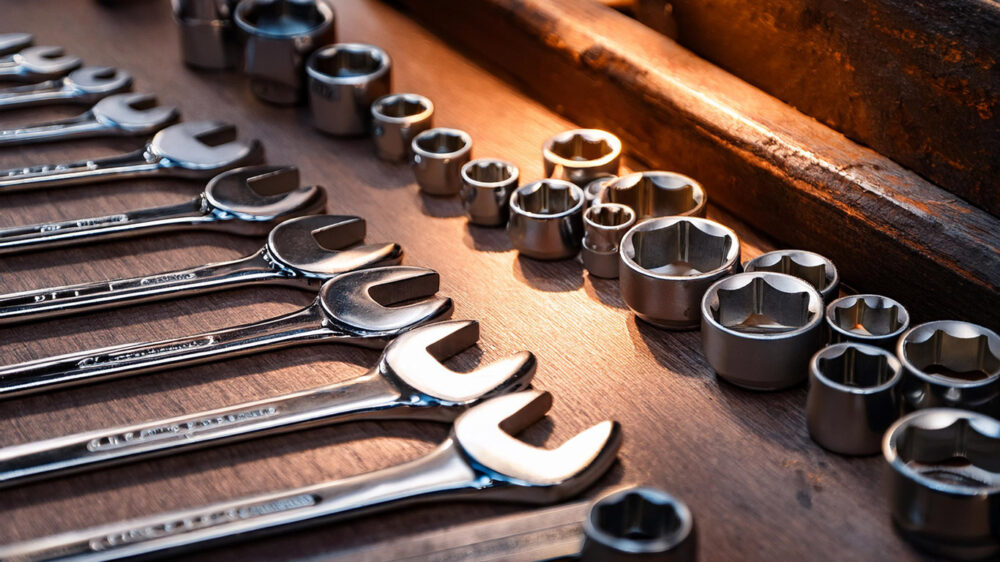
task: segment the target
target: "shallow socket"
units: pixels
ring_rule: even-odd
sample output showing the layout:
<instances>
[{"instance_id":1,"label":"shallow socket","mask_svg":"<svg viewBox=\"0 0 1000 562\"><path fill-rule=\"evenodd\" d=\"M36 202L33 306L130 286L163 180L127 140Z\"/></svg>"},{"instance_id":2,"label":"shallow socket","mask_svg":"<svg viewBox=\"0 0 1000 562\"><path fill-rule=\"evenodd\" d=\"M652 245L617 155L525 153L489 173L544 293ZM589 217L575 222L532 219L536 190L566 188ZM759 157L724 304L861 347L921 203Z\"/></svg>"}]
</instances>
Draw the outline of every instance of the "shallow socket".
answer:
<instances>
[{"instance_id":1,"label":"shallow socket","mask_svg":"<svg viewBox=\"0 0 1000 562\"><path fill-rule=\"evenodd\" d=\"M808 281L823 297L824 301L829 301L836 298L839 287L839 274L834 264L828 259L816 253L800 250L777 250L765 253L747 262L743 267L746 272L762 271L787 274Z\"/></svg>"},{"instance_id":2,"label":"shallow socket","mask_svg":"<svg viewBox=\"0 0 1000 562\"><path fill-rule=\"evenodd\" d=\"M538 215L557 216L575 209L580 206L582 202L581 191L561 181L542 180L518 189L515 193L518 209L526 213Z\"/></svg>"},{"instance_id":3,"label":"shallow socket","mask_svg":"<svg viewBox=\"0 0 1000 562\"><path fill-rule=\"evenodd\" d=\"M909 326L909 315L905 308L894 300L880 295L851 295L832 301L827 309L826 319L831 331L832 342L853 341L870 344L893 350L899 337Z\"/></svg>"},{"instance_id":4,"label":"shallow socket","mask_svg":"<svg viewBox=\"0 0 1000 562\"><path fill-rule=\"evenodd\" d=\"M248 24L259 29L267 35L289 37L306 33L323 24L329 19L316 2L307 2L288 0L272 0L264 1L259 0L244 2L248 6L238 11L240 18Z\"/></svg>"},{"instance_id":5,"label":"shallow socket","mask_svg":"<svg viewBox=\"0 0 1000 562\"><path fill-rule=\"evenodd\" d=\"M627 205L635 211L638 220L668 216L705 216L707 201L706 193L700 184L691 178L677 173L655 171L629 174L609 183L599 197L602 203L617 203Z\"/></svg>"},{"instance_id":6,"label":"shallow socket","mask_svg":"<svg viewBox=\"0 0 1000 562\"><path fill-rule=\"evenodd\" d=\"M543 160L546 176L564 179L582 187L593 179L618 173L622 148L620 139L607 131L595 129L577 129L562 132L548 139L543 146Z\"/></svg>"},{"instance_id":7,"label":"shallow socket","mask_svg":"<svg viewBox=\"0 0 1000 562\"><path fill-rule=\"evenodd\" d=\"M388 59L382 50L372 46L357 44L341 44L323 48L316 52L311 62L312 69L323 75L334 79L354 78L372 75L386 67Z\"/></svg>"},{"instance_id":8,"label":"shallow socket","mask_svg":"<svg viewBox=\"0 0 1000 562\"><path fill-rule=\"evenodd\" d=\"M677 221L661 228L649 229L636 229L631 238L632 245L626 256L642 269L654 274L677 277L696 276L717 271L728 266L732 261L732 248L738 242L725 231L707 232L691 221Z\"/></svg>"},{"instance_id":9,"label":"shallow socket","mask_svg":"<svg viewBox=\"0 0 1000 562\"><path fill-rule=\"evenodd\" d=\"M445 155L459 152L465 148L470 144L467 135L461 132L441 129L437 129L421 135L414 140L415 147L420 149L421 152L431 155Z\"/></svg>"},{"instance_id":10,"label":"shallow socket","mask_svg":"<svg viewBox=\"0 0 1000 562\"><path fill-rule=\"evenodd\" d=\"M404 119L417 116L425 112L432 110L433 107L427 98L413 94L395 94L381 98L373 104L372 110L375 115L385 117L396 119Z\"/></svg>"}]
</instances>

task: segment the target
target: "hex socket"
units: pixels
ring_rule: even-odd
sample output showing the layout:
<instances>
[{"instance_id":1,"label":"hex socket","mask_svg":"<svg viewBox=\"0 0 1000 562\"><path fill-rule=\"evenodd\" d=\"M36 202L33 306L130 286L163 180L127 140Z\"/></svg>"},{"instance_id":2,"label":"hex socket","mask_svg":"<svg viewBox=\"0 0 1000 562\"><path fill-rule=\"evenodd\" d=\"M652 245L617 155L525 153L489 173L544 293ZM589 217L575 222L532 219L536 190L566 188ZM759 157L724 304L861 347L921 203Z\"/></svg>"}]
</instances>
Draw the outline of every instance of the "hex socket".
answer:
<instances>
[{"instance_id":1,"label":"hex socket","mask_svg":"<svg viewBox=\"0 0 1000 562\"><path fill-rule=\"evenodd\" d=\"M893 352L901 334L908 329L910 320L908 312L900 303L890 298L872 294L857 294L843 297L832 301L827 307L825 316L832 343L847 342L854 342L877 346Z\"/></svg>"},{"instance_id":2,"label":"hex socket","mask_svg":"<svg viewBox=\"0 0 1000 562\"><path fill-rule=\"evenodd\" d=\"M617 175L619 169L622 150L621 140L609 132L597 129L575 129L562 132L548 139L543 146L543 164L546 177L562 179L583 187L592 180L607 175Z\"/></svg>"},{"instance_id":3,"label":"hex socket","mask_svg":"<svg viewBox=\"0 0 1000 562\"><path fill-rule=\"evenodd\" d=\"M382 160L394 162L412 161L412 140L419 134L433 127L434 106L430 99L417 94L403 93L388 95L378 99L371 105L372 123L372 136L377 157Z\"/></svg>"},{"instance_id":4,"label":"hex socket","mask_svg":"<svg viewBox=\"0 0 1000 562\"><path fill-rule=\"evenodd\" d=\"M231 18L238 0L172 0L174 21L178 26L180 34L181 55L186 65L197 68L215 70L231 68L238 64L240 56L240 44Z\"/></svg>"},{"instance_id":5,"label":"hex socket","mask_svg":"<svg viewBox=\"0 0 1000 562\"><path fill-rule=\"evenodd\" d=\"M611 492L596 500L591 506L583 522L584 540L579 559L588 562L623 562L633 560L653 560L671 562L692 562L697 559L697 534L693 514L684 502L661 490L648 487L631 487Z\"/></svg>"},{"instance_id":6,"label":"hex socket","mask_svg":"<svg viewBox=\"0 0 1000 562\"><path fill-rule=\"evenodd\" d=\"M996 559L1000 554L1000 468L1000 421L983 414L951 408L929 408L904 416L887 431L883 442L888 498L893 520L898 531L915 546L936 556L963 559Z\"/></svg>"},{"instance_id":7,"label":"hex socket","mask_svg":"<svg viewBox=\"0 0 1000 562\"><path fill-rule=\"evenodd\" d=\"M421 192L437 196L447 196L459 194L462 186L461 169L471 159L472 139L465 131L447 128L434 128L421 133L412 139L411 148L413 153L412 168Z\"/></svg>"},{"instance_id":8,"label":"hex socket","mask_svg":"<svg viewBox=\"0 0 1000 562\"><path fill-rule=\"evenodd\" d=\"M763 271L787 274L803 279L813 285L823 298L825 303L837 298L839 287L839 273L832 261L819 254L802 250L786 249L768 252L760 255L744 264L743 269L747 272Z\"/></svg>"},{"instance_id":9,"label":"hex socket","mask_svg":"<svg viewBox=\"0 0 1000 562\"><path fill-rule=\"evenodd\" d=\"M515 190L510 201L510 218L507 231L513 246L521 254L538 260L554 260L571 258L580 251L583 232L582 210L584 203L583 191L574 184L563 180L547 179L522 186Z\"/></svg>"},{"instance_id":10,"label":"hex socket","mask_svg":"<svg viewBox=\"0 0 1000 562\"><path fill-rule=\"evenodd\" d=\"M584 235L581 254L584 266L592 276L606 278L619 278L619 250L621 241L636 221L635 213L628 207L616 204L593 205L584 212Z\"/></svg>"},{"instance_id":11,"label":"hex socket","mask_svg":"<svg viewBox=\"0 0 1000 562\"><path fill-rule=\"evenodd\" d=\"M952 407L976 411L995 417L1000 417L1000 335L982 326L962 321L935 321L915 326L902 335L897 345L896 352L905 370L901 386L904 409L908 411L936 407Z\"/></svg>"},{"instance_id":12,"label":"hex socket","mask_svg":"<svg viewBox=\"0 0 1000 562\"><path fill-rule=\"evenodd\" d=\"M619 251L620 257L619 274L621 294L628 307L640 318L656 326L671 329L692 329L698 327L701 319L701 300L707 289L715 282L739 271L741 246L737 234L727 227L711 220L692 217L664 217L641 222L630 229L622 240Z\"/></svg>"},{"instance_id":13,"label":"hex socket","mask_svg":"<svg viewBox=\"0 0 1000 562\"><path fill-rule=\"evenodd\" d=\"M595 203L616 203L626 205L635 211L638 221L659 217L674 216L687 216L704 217L707 209L707 195L701 184L689 177L678 173L661 171L645 171L625 175L608 184L595 198Z\"/></svg>"},{"instance_id":14,"label":"hex socket","mask_svg":"<svg viewBox=\"0 0 1000 562\"><path fill-rule=\"evenodd\" d=\"M476 159L465 164L461 170L462 185L461 198L470 223L485 226L501 226L507 223L509 216L509 199L519 183L519 171L517 167L506 161L494 159Z\"/></svg>"},{"instance_id":15,"label":"hex socket","mask_svg":"<svg viewBox=\"0 0 1000 562\"><path fill-rule=\"evenodd\" d=\"M607 174L589 181L583 188L586 202L584 206L589 207L596 203L599 195L607 186L617 180L618 176Z\"/></svg>"},{"instance_id":16,"label":"hex socket","mask_svg":"<svg viewBox=\"0 0 1000 562\"><path fill-rule=\"evenodd\" d=\"M335 15L331 7L323 1L283 0L243 0L237 5L234 16L234 22L244 37L243 69L250 79L251 91L259 98L267 102L279 105L292 105L300 103L305 98L305 62L309 55L321 45L332 43L336 41Z\"/></svg>"},{"instance_id":17,"label":"hex socket","mask_svg":"<svg viewBox=\"0 0 1000 562\"><path fill-rule=\"evenodd\" d=\"M894 354L875 346L850 342L831 345L820 350L811 358L809 371L810 378L807 402L807 426L812 439L828 450L845 455L873 455L880 451L884 433L898 417L900 411L897 386L902 377L902 366Z\"/></svg>"},{"instance_id":18,"label":"hex socket","mask_svg":"<svg viewBox=\"0 0 1000 562\"><path fill-rule=\"evenodd\" d=\"M811 284L791 275L769 272L745 272L721 279L707 290L702 301L702 346L705 357L718 376L737 386L758 390L778 390L799 384L807 377L811 356L824 344L823 299Z\"/></svg>"},{"instance_id":19,"label":"hex socket","mask_svg":"<svg viewBox=\"0 0 1000 562\"><path fill-rule=\"evenodd\" d=\"M391 58L381 49L372 45L353 43L341 43L320 48L311 54L306 65L309 93L309 102L314 126L320 130L337 136L354 136L368 133L372 117L371 106L374 101L386 95L391 89Z\"/></svg>"}]
</instances>

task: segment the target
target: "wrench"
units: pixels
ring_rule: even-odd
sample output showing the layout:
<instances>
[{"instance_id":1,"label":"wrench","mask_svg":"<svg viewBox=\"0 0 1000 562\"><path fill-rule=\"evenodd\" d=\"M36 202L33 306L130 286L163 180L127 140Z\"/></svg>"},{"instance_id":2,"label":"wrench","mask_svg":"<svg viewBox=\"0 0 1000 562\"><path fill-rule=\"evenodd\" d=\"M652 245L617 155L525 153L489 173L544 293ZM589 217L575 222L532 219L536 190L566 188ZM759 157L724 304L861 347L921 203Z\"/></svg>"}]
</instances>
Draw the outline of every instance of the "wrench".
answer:
<instances>
[{"instance_id":1,"label":"wrench","mask_svg":"<svg viewBox=\"0 0 1000 562\"><path fill-rule=\"evenodd\" d=\"M109 560L205 547L208 543L241 540L250 534L320 523L319 519L340 520L415 504L452 500L490 500L534 504L551 504L577 494L594 483L613 464L622 439L618 422L604 421L580 433L554 450L533 447L511 436L543 417L552 404L550 393L528 390L492 398L473 407L455 419L450 436L430 454L409 462L373 472L319 484L105 525L0 547L0 559L32 560L61 559Z\"/></svg>"},{"instance_id":2,"label":"wrench","mask_svg":"<svg viewBox=\"0 0 1000 562\"><path fill-rule=\"evenodd\" d=\"M246 257L227 262L210 264L185 270L157 273L142 277L35 290L0 296L0 325L51 318L129 305L194 295L235 287L267 283L278 284L316 291L324 281L354 270L399 264L403 250L395 243L360 245L364 240L366 227L364 219L350 216L319 215L292 219L278 225L271 233L263 249Z\"/></svg>"},{"instance_id":3,"label":"wrench","mask_svg":"<svg viewBox=\"0 0 1000 562\"><path fill-rule=\"evenodd\" d=\"M11 81L33 83L60 77L81 66L82 61L79 57L65 55L62 47L48 46L36 46L24 49L18 52L0 58L0 81Z\"/></svg>"},{"instance_id":4,"label":"wrench","mask_svg":"<svg viewBox=\"0 0 1000 562\"><path fill-rule=\"evenodd\" d=\"M90 110L75 117L44 123L9 129L0 130L0 146L5 146L81 138L120 136L146 136L151 135L178 120L179 114L175 107L157 107L155 96L148 94L126 93L111 96L98 101Z\"/></svg>"},{"instance_id":5,"label":"wrench","mask_svg":"<svg viewBox=\"0 0 1000 562\"><path fill-rule=\"evenodd\" d=\"M475 344L479 336L479 323L474 321L447 321L413 329L389 344L375 368L359 378L278 397L136 425L94 431L0 449L0 487L159 456L309 427L360 420L385 419L408 419L450 422L469 407L494 396L528 388L537 363L532 353L524 351L466 374L458 374L439 363Z\"/></svg>"},{"instance_id":6,"label":"wrench","mask_svg":"<svg viewBox=\"0 0 1000 562\"><path fill-rule=\"evenodd\" d=\"M265 236L272 227L289 218L322 212L326 201L325 191L319 186L299 187L299 176L297 168L286 166L251 166L225 172L210 180L202 194L182 204L128 211L124 213L56 222L0 228L0 255L66 246L82 243L129 237L177 229L208 229L225 231L248 236Z\"/></svg>"},{"instance_id":7,"label":"wrench","mask_svg":"<svg viewBox=\"0 0 1000 562\"><path fill-rule=\"evenodd\" d=\"M257 139L246 142L236 141L236 126L216 121L201 121L173 125L157 133L143 149L119 156L71 163L0 170L0 192L66 185L73 185L145 176L178 177L193 179L207 179L221 172L245 165L263 162L263 149Z\"/></svg>"},{"instance_id":8,"label":"wrench","mask_svg":"<svg viewBox=\"0 0 1000 562\"><path fill-rule=\"evenodd\" d=\"M255 323L237 326L197 335L147 343L120 345L36 360L0 368L0 399L97 381L145 373L308 343L335 342L376 349L384 348L392 339L416 326L445 318L452 313L451 298L431 297L439 288L439 276L434 270L415 267L395 266L350 272L336 277L323 284L313 304L296 312Z\"/></svg>"},{"instance_id":9,"label":"wrench","mask_svg":"<svg viewBox=\"0 0 1000 562\"><path fill-rule=\"evenodd\" d=\"M20 51L30 46L33 42L33 35L26 33L2 33L0 36L0 56L3 56Z\"/></svg>"},{"instance_id":10,"label":"wrench","mask_svg":"<svg viewBox=\"0 0 1000 562\"><path fill-rule=\"evenodd\" d=\"M38 84L18 86L0 89L0 110L63 103L71 103L85 105L94 103L107 96L130 90L132 85L132 78L129 73L110 67L85 67L74 71L65 77L47 81Z\"/></svg>"}]
</instances>

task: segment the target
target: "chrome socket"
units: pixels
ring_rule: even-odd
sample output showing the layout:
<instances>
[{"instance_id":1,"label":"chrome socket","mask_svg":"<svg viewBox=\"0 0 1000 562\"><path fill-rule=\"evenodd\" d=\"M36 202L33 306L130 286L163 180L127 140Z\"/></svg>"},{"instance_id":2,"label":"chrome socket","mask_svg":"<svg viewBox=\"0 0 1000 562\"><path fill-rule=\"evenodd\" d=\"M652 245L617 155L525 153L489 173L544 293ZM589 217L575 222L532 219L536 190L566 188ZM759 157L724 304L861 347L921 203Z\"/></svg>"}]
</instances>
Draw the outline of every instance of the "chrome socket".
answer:
<instances>
[{"instance_id":1,"label":"chrome socket","mask_svg":"<svg viewBox=\"0 0 1000 562\"><path fill-rule=\"evenodd\" d=\"M305 62L309 55L320 46L336 42L335 16L331 7L321 0L244 0L237 5L234 15L234 22L244 37L243 69L250 79L251 90L259 98L267 102L280 105L294 105L303 101L305 92Z\"/></svg>"},{"instance_id":2,"label":"chrome socket","mask_svg":"<svg viewBox=\"0 0 1000 562\"><path fill-rule=\"evenodd\" d=\"M420 133L411 142L413 157L411 165L421 192L437 196L447 196L459 194L462 186L461 169L471 159L472 143L471 135L461 130L446 128L434 128Z\"/></svg>"},{"instance_id":3,"label":"chrome socket","mask_svg":"<svg viewBox=\"0 0 1000 562\"><path fill-rule=\"evenodd\" d=\"M309 92L309 102L314 126L320 130L338 136L354 136L368 133L371 122L371 106L373 102L389 93L391 89L391 58L381 49L372 45L353 43L341 43L323 47L312 53L307 61L306 68Z\"/></svg>"},{"instance_id":4,"label":"chrome socket","mask_svg":"<svg viewBox=\"0 0 1000 562\"><path fill-rule=\"evenodd\" d=\"M513 246L520 254L540 260L554 260L571 258L581 250L583 227L582 219L584 199L583 191L574 184L563 180L547 179L522 186L515 190L510 200L510 218L507 231Z\"/></svg>"},{"instance_id":5,"label":"chrome socket","mask_svg":"<svg viewBox=\"0 0 1000 562\"><path fill-rule=\"evenodd\" d=\"M608 184L596 197L595 203L619 203L630 207L635 211L638 221L659 217L674 216L689 216L704 217L707 209L707 195L701 184L689 177L678 173L658 171L636 172L623 176Z\"/></svg>"},{"instance_id":6,"label":"chrome socket","mask_svg":"<svg viewBox=\"0 0 1000 562\"><path fill-rule=\"evenodd\" d=\"M606 131L595 129L575 129L562 132L548 139L543 146L543 164L546 177L563 179L584 188L592 180L608 175L617 175L619 169L622 150L622 143L618 137Z\"/></svg>"},{"instance_id":7,"label":"chrome socket","mask_svg":"<svg viewBox=\"0 0 1000 562\"><path fill-rule=\"evenodd\" d=\"M912 413L898 420L886 433L883 444L883 452L887 467L886 473L888 497L893 520L899 532L917 547L936 556L954 559L998 559L1000 553L1000 420L981 414L952 408L931 408Z\"/></svg>"},{"instance_id":8,"label":"chrome socket","mask_svg":"<svg viewBox=\"0 0 1000 562\"><path fill-rule=\"evenodd\" d=\"M179 29L182 58L187 65L201 69L220 70L237 66L240 58L240 44L231 18L239 0L172 0L173 15Z\"/></svg>"},{"instance_id":9,"label":"chrome socket","mask_svg":"<svg viewBox=\"0 0 1000 562\"><path fill-rule=\"evenodd\" d=\"M821 255L811 252L800 250L787 249L767 252L745 263L743 267L745 272L771 272L787 274L806 280L819 291L825 303L837 298L839 289L839 274L833 262Z\"/></svg>"},{"instance_id":10,"label":"chrome socket","mask_svg":"<svg viewBox=\"0 0 1000 562\"><path fill-rule=\"evenodd\" d=\"M583 522L584 540L579 559L586 562L616 562L628 560L657 560L673 562L694 562L697 558L696 529L693 514L684 502L661 490L647 487L631 487L610 492L598 499L591 505Z\"/></svg>"},{"instance_id":11,"label":"chrome socket","mask_svg":"<svg viewBox=\"0 0 1000 562\"><path fill-rule=\"evenodd\" d=\"M705 292L714 282L740 271L740 242L735 232L719 223L707 219L687 217L664 217L639 223L626 232L620 246L620 290L625 303L640 318L656 326L671 329L693 329L699 325L701 313L700 303Z\"/></svg>"},{"instance_id":12,"label":"chrome socket","mask_svg":"<svg viewBox=\"0 0 1000 562\"><path fill-rule=\"evenodd\" d=\"M470 223L485 226L502 226L508 222L510 197L519 184L519 169L509 162L495 159L476 159L465 164L461 170L462 185L461 198Z\"/></svg>"},{"instance_id":13,"label":"chrome socket","mask_svg":"<svg viewBox=\"0 0 1000 562\"><path fill-rule=\"evenodd\" d=\"M880 347L894 352L900 335L908 329L910 320L908 312L900 303L890 298L872 294L858 294L843 297L835 300L828 305L826 311L826 320L832 343L847 342L856 342Z\"/></svg>"},{"instance_id":14,"label":"chrome socket","mask_svg":"<svg viewBox=\"0 0 1000 562\"><path fill-rule=\"evenodd\" d=\"M960 321L936 321L915 326L902 335L898 342L896 352L905 370L901 387L905 411L937 407L956 407L975 411L1000 418L1000 335L982 326Z\"/></svg>"},{"instance_id":15,"label":"chrome socket","mask_svg":"<svg viewBox=\"0 0 1000 562\"><path fill-rule=\"evenodd\" d=\"M811 357L824 344L823 314L824 308L821 296L811 284L791 275L769 272L739 273L720 280L707 290L702 301L702 346L705 357L718 376L737 386L758 390L777 390L798 385L807 377Z\"/></svg>"},{"instance_id":16,"label":"chrome socket","mask_svg":"<svg viewBox=\"0 0 1000 562\"><path fill-rule=\"evenodd\" d=\"M604 204L590 207L584 213L584 235L581 255L584 266L592 276L606 278L619 278L619 249L621 241L635 223L635 213L627 206L615 204Z\"/></svg>"},{"instance_id":17,"label":"chrome socket","mask_svg":"<svg viewBox=\"0 0 1000 562\"><path fill-rule=\"evenodd\" d=\"M828 450L845 455L873 455L879 453L884 432L898 417L900 411L897 386L902 377L902 367L895 355L879 347L852 342L839 343L823 348L811 358L809 370L810 379L807 403L807 426L812 439Z\"/></svg>"},{"instance_id":18,"label":"chrome socket","mask_svg":"<svg viewBox=\"0 0 1000 562\"><path fill-rule=\"evenodd\" d=\"M394 162L411 161L413 154L411 146L414 137L433 127L434 105L428 98L412 93L388 95L378 99L371 105L372 123L372 135L377 157L382 160Z\"/></svg>"},{"instance_id":19,"label":"chrome socket","mask_svg":"<svg viewBox=\"0 0 1000 562\"><path fill-rule=\"evenodd\" d=\"M599 195L607 186L617 180L619 176L609 175L605 175L589 181L583 189L585 196L585 206L588 207L592 206Z\"/></svg>"}]
</instances>

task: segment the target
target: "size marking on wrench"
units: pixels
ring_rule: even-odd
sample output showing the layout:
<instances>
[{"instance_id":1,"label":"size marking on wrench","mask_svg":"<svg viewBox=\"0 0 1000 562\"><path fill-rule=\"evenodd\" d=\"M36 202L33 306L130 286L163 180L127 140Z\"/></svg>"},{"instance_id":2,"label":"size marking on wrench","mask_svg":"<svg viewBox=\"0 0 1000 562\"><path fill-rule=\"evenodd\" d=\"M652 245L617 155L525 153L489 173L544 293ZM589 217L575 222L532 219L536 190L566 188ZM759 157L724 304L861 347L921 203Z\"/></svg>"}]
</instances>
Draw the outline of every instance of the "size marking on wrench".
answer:
<instances>
[{"instance_id":1,"label":"size marking on wrench","mask_svg":"<svg viewBox=\"0 0 1000 562\"><path fill-rule=\"evenodd\" d=\"M0 171L0 192L89 183L145 176L178 177L193 179L206 179L225 171L245 165L258 163L263 160L263 150L257 139L246 142L236 141L236 126L216 121L202 121L172 125L157 133L145 147L135 152L113 157L62 164L42 165Z\"/></svg>"},{"instance_id":2,"label":"size marking on wrench","mask_svg":"<svg viewBox=\"0 0 1000 562\"><path fill-rule=\"evenodd\" d=\"M0 58L0 80L23 82L37 82L60 77L81 66L82 61L79 57L65 55L62 47L48 46L27 47L19 52Z\"/></svg>"},{"instance_id":3,"label":"size marking on wrench","mask_svg":"<svg viewBox=\"0 0 1000 562\"><path fill-rule=\"evenodd\" d=\"M93 104L110 95L126 92L132 88L132 78L129 73L110 67L85 67L72 72L66 77L46 81L38 84L26 85L0 89L0 110L56 104L67 104L88 105Z\"/></svg>"},{"instance_id":4,"label":"size marking on wrench","mask_svg":"<svg viewBox=\"0 0 1000 562\"><path fill-rule=\"evenodd\" d=\"M172 422L167 425L124 430L124 432L91 439L86 446L87 451L94 452L145 445L153 441L174 438L181 436L189 437L198 432L223 428L240 423L272 417L279 412L274 406L269 406L236 412L227 412L223 414L213 414L208 417ZM6 459L0 459L1 467ZM4 453L0 449L0 457Z\"/></svg>"}]
</instances>

